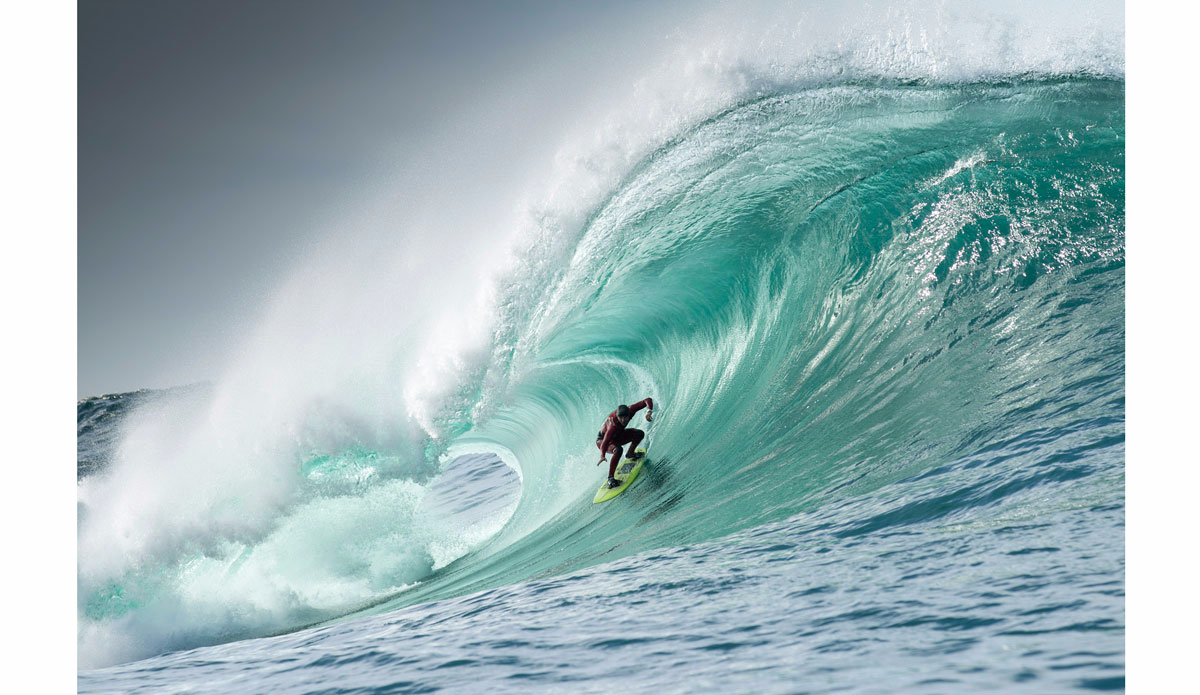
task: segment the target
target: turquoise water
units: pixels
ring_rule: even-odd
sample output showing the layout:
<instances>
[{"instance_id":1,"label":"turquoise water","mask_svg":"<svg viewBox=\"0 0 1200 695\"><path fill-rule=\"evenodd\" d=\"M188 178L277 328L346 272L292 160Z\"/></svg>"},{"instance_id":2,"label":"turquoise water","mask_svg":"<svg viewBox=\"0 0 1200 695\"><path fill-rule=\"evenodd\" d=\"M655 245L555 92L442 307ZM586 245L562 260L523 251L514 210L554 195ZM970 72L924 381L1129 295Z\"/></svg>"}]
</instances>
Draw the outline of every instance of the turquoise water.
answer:
<instances>
[{"instance_id":1,"label":"turquoise water","mask_svg":"<svg viewBox=\"0 0 1200 695\"><path fill-rule=\"evenodd\" d=\"M501 279L494 326L479 359L457 365L420 429L402 415L372 421L343 398L306 399L284 419L247 422L227 387L162 397L119 420L123 444L95 431L97 401L80 402L81 445L112 452L81 457L80 590L81 692L160 691L395 692L560 691L909 692L1124 690L1124 81L1079 74L951 83L865 79L754 94L692 123L641 156L557 244L530 244ZM644 478L614 503L589 504L601 478L592 441L604 413L648 395L657 403Z\"/></svg>"}]
</instances>

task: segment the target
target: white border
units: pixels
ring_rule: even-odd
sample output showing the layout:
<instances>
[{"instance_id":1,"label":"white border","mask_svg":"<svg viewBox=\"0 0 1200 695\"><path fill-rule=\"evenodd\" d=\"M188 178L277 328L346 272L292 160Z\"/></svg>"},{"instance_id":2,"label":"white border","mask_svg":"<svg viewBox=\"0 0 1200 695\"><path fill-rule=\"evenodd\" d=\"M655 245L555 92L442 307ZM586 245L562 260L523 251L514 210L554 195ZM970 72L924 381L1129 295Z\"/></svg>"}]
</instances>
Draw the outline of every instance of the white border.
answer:
<instances>
[{"instance_id":1,"label":"white border","mask_svg":"<svg viewBox=\"0 0 1200 695\"><path fill-rule=\"evenodd\" d=\"M4 439L0 485L5 493L3 502L5 615L11 620L4 631L5 682L12 691L74 692L76 665L75 537L76 339L76 5L67 1L6 3L0 11L0 63L3 67L3 179L0 183L4 232L0 266L0 295L3 299L4 392L0 398L0 418Z\"/></svg>"},{"instance_id":2,"label":"white border","mask_svg":"<svg viewBox=\"0 0 1200 695\"><path fill-rule=\"evenodd\" d=\"M1127 365L1127 507L1126 560L1127 690L1132 693L1179 692L1183 684L1193 680L1189 668L1194 655L1197 612L1196 534L1200 529L1196 514L1200 506L1200 456L1193 441L1198 414L1195 340L1200 254L1192 206L1200 197L1195 156L1197 127L1195 11L1182 15L1183 5L1149 7L1131 2L1127 7L1127 287L1126 291Z\"/></svg>"}]
</instances>

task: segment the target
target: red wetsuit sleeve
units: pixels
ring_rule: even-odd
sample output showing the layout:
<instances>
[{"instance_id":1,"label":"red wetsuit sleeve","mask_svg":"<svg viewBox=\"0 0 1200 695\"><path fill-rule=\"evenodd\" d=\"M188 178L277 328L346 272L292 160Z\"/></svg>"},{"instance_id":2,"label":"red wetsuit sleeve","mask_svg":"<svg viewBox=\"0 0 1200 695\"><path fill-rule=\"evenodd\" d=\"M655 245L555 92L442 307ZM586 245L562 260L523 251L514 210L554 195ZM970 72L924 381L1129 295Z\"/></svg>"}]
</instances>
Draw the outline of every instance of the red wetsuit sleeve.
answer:
<instances>
[{"instance_id":1,"label":"red wetsuit sleeve","mask_svg":"<svg viewBox=\"0 0 1200 695\"><path fill-rule=\"evenodd\" d=\"M630 413L632 414L637 412L644 408L648 408L653 410L653 403L651 398L648 397L635 404L629 406Z\"/></svg>"}]
</instances>

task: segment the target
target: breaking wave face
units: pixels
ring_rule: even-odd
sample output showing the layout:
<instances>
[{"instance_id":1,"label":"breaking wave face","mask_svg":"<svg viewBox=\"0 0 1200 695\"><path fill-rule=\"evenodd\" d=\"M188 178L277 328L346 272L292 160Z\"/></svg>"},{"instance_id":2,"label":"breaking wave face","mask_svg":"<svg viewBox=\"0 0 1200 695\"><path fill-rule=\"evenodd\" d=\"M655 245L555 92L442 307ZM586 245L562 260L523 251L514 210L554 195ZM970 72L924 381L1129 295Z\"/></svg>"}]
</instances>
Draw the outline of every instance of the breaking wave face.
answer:
<instances>
[{"instance_id":1,"label":"breaking wave face","mask_svg":"<svg viewBox=\"0 0 1200 695\"><path fill-rule=\"evenodd\" d=\"M464 201L453 190L425 191L385 224L389 242L363 222L358 246L330 242L273 297L236 363L212 387L148 398L125 417L103 468L79 480L79 632L81 665L96 666L194 646L286 631L364 610L375 611L577 568L654 547L691 543L845 500L886 496L889 484L927 476L943 501L861 520L861 533L969 505L995 504L1040 482L1090 474L1072 447L1089 446L1102 460L1121 460L1124 416L1124 80L1120 9L1080 22L1066 9L1011 8L982 16L890 6L868 10L853 27L764 5L735 16L706 15L604 114L563 119L551 168L530 171L518 215L489 216L515 204L508 183ZM641 502L596 512L587 502L598 481L593 435L605 412L647 395L659 405L649 436L657 472ZM438 487L452 461L475 467L451 486L470 503L445 504ZM520 477L485 473L492 452Z\"/></svg>"}]
</instances>

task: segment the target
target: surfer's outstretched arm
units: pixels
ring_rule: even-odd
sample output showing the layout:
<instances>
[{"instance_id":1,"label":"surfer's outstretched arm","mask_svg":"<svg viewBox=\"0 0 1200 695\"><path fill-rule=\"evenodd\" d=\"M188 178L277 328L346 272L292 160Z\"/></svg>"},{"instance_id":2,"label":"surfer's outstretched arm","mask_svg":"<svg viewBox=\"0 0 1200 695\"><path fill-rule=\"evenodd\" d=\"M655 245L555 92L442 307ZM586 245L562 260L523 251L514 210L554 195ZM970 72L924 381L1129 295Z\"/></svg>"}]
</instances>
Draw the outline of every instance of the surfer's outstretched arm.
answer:
<instances>
[{"instance_id":1,"label":"surfer's outstretched arm","mask_svg":"<svg viewBox=\"0 0 1200 695\"><path fill-rule=\"evenodd\" d=\"M629 406L629 411L631 415L647 407L646 420L648 421L652 421L652 414L654 406L652 398L648 397L643 400Z\"/></svg>"}]
</instances>

